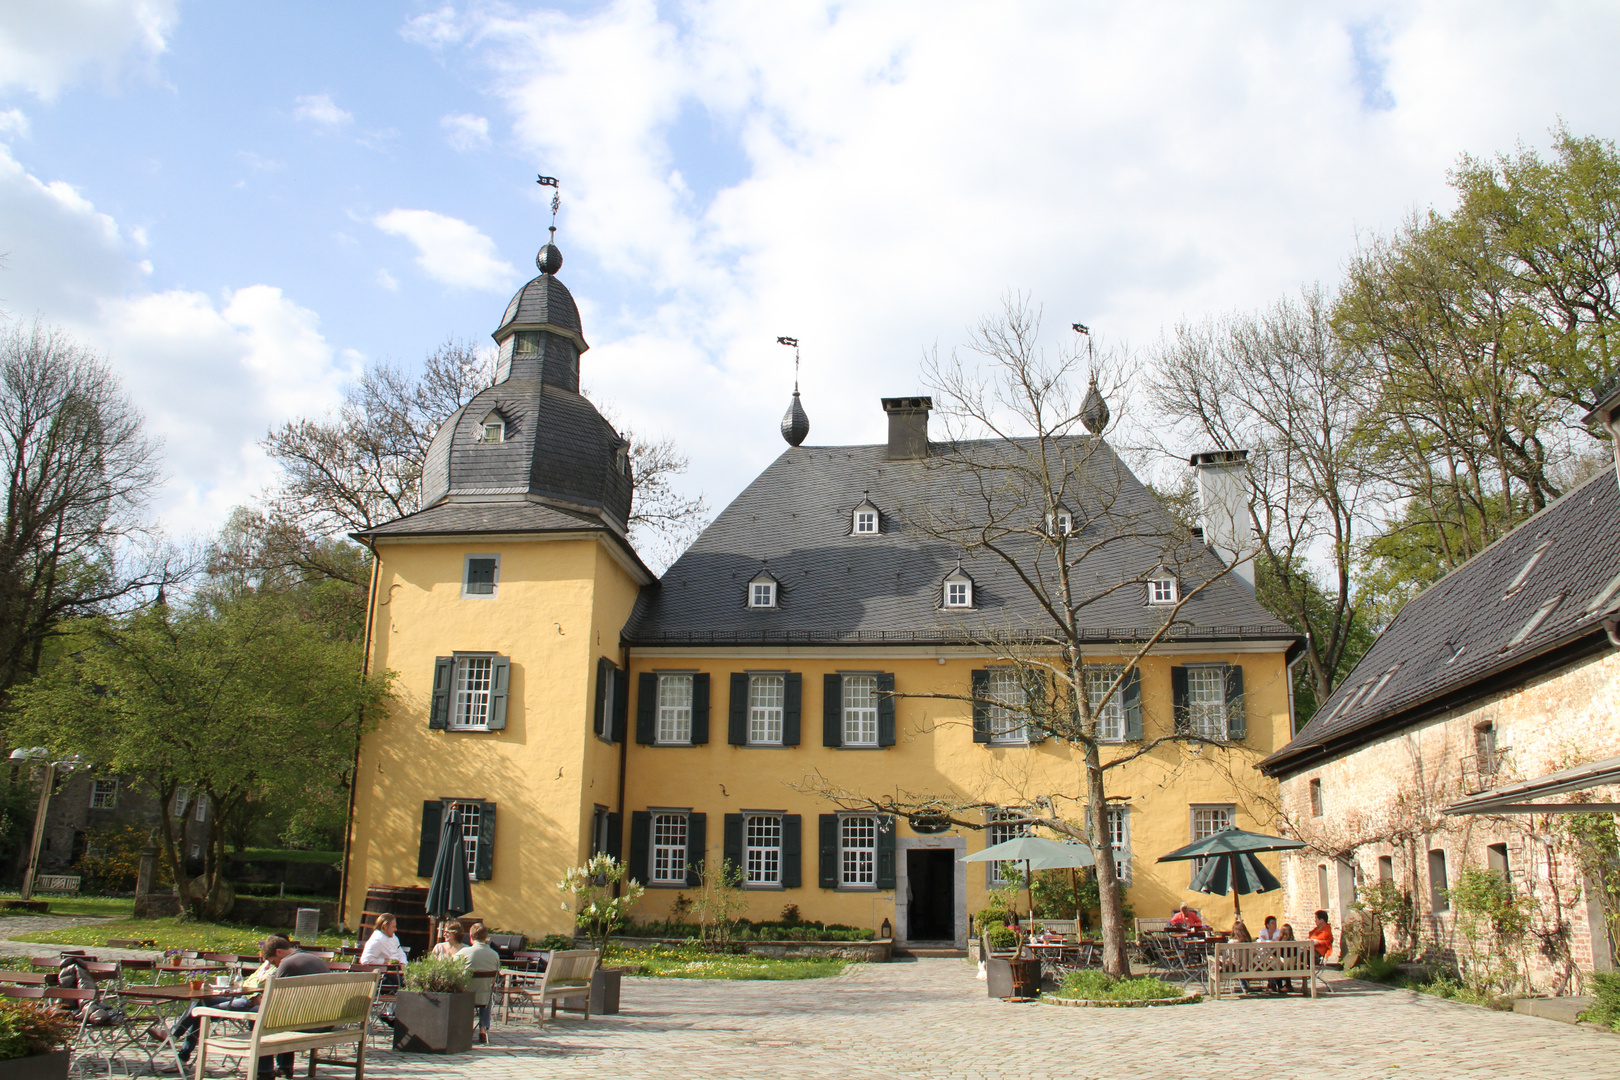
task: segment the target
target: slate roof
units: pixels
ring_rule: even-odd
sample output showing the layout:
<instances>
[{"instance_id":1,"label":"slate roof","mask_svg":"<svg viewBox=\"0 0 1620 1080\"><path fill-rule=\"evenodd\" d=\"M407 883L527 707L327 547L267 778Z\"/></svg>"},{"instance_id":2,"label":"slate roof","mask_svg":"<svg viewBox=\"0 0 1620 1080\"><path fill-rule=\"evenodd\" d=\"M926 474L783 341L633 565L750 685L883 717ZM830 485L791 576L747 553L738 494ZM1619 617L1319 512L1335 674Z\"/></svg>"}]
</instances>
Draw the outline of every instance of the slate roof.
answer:
<instances>
[{"instance_id":1,"label":"slate roof","mask_svg":"<svg viewBox=\"0 0 1620 1080\"><path fill-rule=\"evenodd\" d=\"M959 547L926 534L916 523L939 522L979 506L965 486L971 482L939 453L920 461L887 460L884 445L789 448L732 502L653 588L645 589L623 635L631 644L951 642L1015 635L1047 636L1053 624L1007 566L991 555L978 555L961 563L975 582L975 608L966 612L941 610L942 581L957 566ZM1086 636L1094 640L1139 640L1157 628L1166 608L1148 606L1142 585L1119 586L1159 565L1174 537L1187 546L1186 533L1106 446L1083 436L1065 442L1084 461L1083 490L1115 493L1105 514L1076 540L1089 543L1106 534L1114 537L1083 562L1082 595L1114 590L1088 608ZM1177 639L1247 638L1298 641L1296 634L1259 606L1248 587L1228 574L1183 606ZM1204 548L1183 547L1182 586L1185 591L1220 571L1221 562ZM780 581L777 609L748 609L745 584L763 569ZM864 495L880 508L883 533L877 536L852 536L852 512ZM1005 443L963 444L960 450L982 460L1006 449Z\"/></svg>"},{"instance_id":2,"label":"slate roof","mask_svg":"<svg viewBox=\"0 0 1620 1080\"><path fill-rule=\"evenodd\" d=\"M497 338L511 325L552 325L571 332L576 335L582 335L582 326L576 303L570 293L553 274L541 274L528 282L515 294L507 306L495 334Z\"/></svg>"},{"instance_id":3,"label":"slate roof","mask_svg":"<svg viewBox=\"0 0 1620 1080\"><path fill-rule=\"evenodd\" d=\"M1620 604L1620 489L1612 467L1582 484L1408 602L1352 672L1291 742L1259 765L1273 775L1287 775L1464 701L1522 679L1565 656L1580 656L1583 644L1607 646L1601 620ZM1517 589L1509 589L1542 545L1546 547ZM1538 626L1531 623L1547 604L1557 604ZM1610 597L1593 607L1606 591Z\"/></svg>"},{"instance_id":4,"label":"slate roof","mask_svg":"<svg viewBox=\"0 0 1620 1080\"><path fill-rule=\"evenodd\" d=\"M525 501L499 502L466 502L442 503L354 535L358 537L373 538L406 535L441 535L554 531L608 530L598 517L589 514L565 511L545 504Z\"/></svg>"}]
</instances>

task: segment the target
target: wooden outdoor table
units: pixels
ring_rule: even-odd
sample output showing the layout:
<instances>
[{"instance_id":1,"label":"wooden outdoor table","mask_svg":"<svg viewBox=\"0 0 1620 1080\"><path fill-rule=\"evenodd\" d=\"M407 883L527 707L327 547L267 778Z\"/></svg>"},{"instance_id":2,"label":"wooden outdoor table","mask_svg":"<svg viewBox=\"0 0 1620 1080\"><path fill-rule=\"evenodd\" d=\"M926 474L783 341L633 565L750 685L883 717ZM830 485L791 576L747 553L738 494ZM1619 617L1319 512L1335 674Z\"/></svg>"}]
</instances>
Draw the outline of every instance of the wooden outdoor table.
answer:
<instances>
[{"instance_id":1,"label":"wooden outdoor table","mask_svg":"<svg viewBox=\"0 0 1620 1080\"><path fill-rule=\"evenodd\" d=\"M172 1036L173 1020L189 1005L206 999L235 996L243 992L239 986L219 987L205 984L202 988L193 990L187 983L126 985L116 992L121 997L150 1003L164 1021L155 1026L163 1032L162 1040L152 1049L148 1050L141 1044L142 1032L129 1031L129 1043L148 1056L149 1061L155 1069L157 1056L166 1054L173 1059L182 1076L186 1072Z\"/></svg>"},{"instance_id":2,"label":"wooden outdoor table","mask_svg":"<svg viewBox=\"0 0 1620 1080\"><path fill-rule=\"evenodd\" d=\"M168 984L134 984L125 986L118 992L123 996L159 1002L188 1002L213 997L235 996L243 992L239 986L219 987L206 983L201 989L194 989L187 983Z\"/></svg>"},{"instance_id":3,"label":"wooden outdoor table","mask_svg":"<svg viewBox=\"0 0 1620 1080\"><path fill-rule=\"evenodd\" d=\"M208 962L208 963L195 963L187 965L165 964L157 964L154 970L165 974L186 973L202 973L223 971L227 969L226 964Z\"/></svg>"}]
</instances>

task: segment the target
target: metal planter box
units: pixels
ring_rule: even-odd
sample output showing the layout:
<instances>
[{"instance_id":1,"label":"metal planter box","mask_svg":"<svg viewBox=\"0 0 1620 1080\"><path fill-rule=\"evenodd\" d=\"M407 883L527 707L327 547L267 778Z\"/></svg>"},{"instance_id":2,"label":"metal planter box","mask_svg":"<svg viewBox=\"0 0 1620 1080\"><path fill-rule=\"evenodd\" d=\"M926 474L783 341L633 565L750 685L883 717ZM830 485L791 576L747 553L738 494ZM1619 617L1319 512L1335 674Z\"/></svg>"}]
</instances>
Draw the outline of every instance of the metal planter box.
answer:
<instances>
[{"instance_id":1,"label":"metal planter box","mask_svg":"<svg viewBox=\"0 0 1620 1080\"><path fill-rule=\"evenodd\" d=\"M69 1074L70 1050L60 1050L28 1057L0 1060L0 1080L66 1080Z\"/></svg>"},{"instance_id":2,"label":"metal planter box","mask_svg":"<svg viewBox=\"0 0 1620 1080\"><path fill-rule=\"evenodd\" d=\"M396 997L393 1049L403 1052L449 1054L466 1052L471 1049L474 1025L474 996L472 992L450 993L432 993L400 991Z\"/></svg>"}]
</instances>

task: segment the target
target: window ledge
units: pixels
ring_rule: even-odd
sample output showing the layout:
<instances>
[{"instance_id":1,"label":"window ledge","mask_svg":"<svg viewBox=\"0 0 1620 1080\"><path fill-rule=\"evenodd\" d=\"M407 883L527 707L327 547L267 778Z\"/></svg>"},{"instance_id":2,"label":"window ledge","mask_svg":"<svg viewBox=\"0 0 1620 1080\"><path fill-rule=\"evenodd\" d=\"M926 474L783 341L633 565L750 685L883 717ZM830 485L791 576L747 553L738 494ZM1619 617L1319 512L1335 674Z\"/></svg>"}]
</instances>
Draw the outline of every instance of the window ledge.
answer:
<instances>
[{"instance_id":1,"label":"window ledge","mask_svg":"<svg viewBox=\"0 0 1620 1080\"><path fill-rule=\"evenodd\" d=\"M860 750L882 750L891 748L878 744L851 744L845 743L840 745L835 749Z\"/></svg>"},{"instance_id":2,"label":"window ledge","mask_svg":"<svg viewBox=\"0 0 1620 1080\"><path fill-rule=\"evenodd\" d=\"M784 891L786 887L779 883L746 883L741 886L745 891Z\"/></svg>"},{"instance_id":3,"label":"window ledge","mask_svg":"<svg viewBox=\"0 0 1620 1080\"><path fill-rule=\"evenodd\" d=\"M487 733L492 730L487 725L471 726L447 726L443 730L452 733Z\"/></svg>"},{"instance_id":4,"label":"window ledge","mask_svg":"<svg viewBox=\"0 0 1620 1080\"><path fill-rule=\"evenodd\" d=\"M656 741L646 745L667 748L689 748L696 745L690 741Z\"/></svg>"}]
</instances>

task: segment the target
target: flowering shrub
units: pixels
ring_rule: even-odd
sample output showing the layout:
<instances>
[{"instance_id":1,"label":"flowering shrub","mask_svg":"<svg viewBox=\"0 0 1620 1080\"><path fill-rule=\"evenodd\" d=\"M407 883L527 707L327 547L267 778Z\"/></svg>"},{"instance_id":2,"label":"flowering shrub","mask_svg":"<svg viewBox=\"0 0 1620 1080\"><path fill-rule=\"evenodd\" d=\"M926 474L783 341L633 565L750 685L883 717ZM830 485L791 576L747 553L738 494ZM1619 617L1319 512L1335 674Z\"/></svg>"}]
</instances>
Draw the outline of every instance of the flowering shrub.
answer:
<instances>
[{"instance_id":1,"label":"flowering shrub","mask_svg":"<svg viewBox=\"0 0 1620 1080\"><path fill-rule=\"evenodd\" d=\"M0 999L0 1061L43 1054L65 1046L77 1023L66 1014L28 1001Z\"/></svg>"},{"instance_id":2,"label":"flowering shrub","mask_svg":"<svg viewBox=\"0 0 1620 1080\"><path fill-rule=\"evenodd\" d=\"M628 924L630 908L644 895L644 887L637 882L627 880L627 868L613 856L602 853L592 857L585 865L570 869L558 884L559 891L572 895L574 902L563 901L563 909L574 911L576 924L597 947L600 963L607 960L610 935ZM613 895L615 885L620 886L620 896Z\"/></svg>"}]
</instances>

